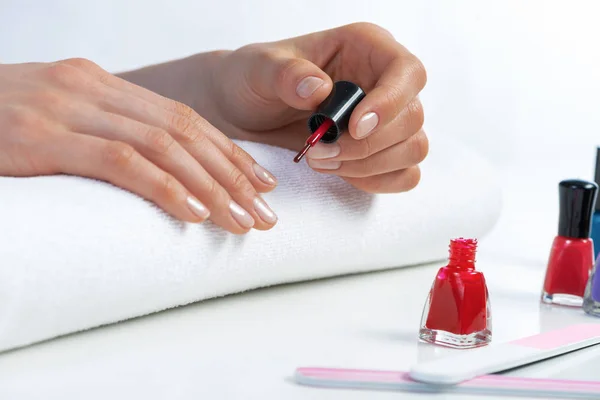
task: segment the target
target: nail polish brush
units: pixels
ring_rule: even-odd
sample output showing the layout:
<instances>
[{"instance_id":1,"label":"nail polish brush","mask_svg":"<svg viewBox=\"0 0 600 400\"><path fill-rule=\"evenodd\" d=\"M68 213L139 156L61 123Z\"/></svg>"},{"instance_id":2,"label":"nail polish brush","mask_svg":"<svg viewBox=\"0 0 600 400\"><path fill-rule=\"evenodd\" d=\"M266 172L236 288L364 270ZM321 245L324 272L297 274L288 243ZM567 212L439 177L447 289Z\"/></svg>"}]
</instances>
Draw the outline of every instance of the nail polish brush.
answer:
<instances>
[{"instance_id":1,"label":"nail polish brush","mask_svg":"<svg viewBox=\"0 0 600 400\"><path fill-rule=\"evenodd\" d=\"M333 121L329 119L326 119L311 136L307 139L306 144L300 152L296 156L294 159L294 162L297 163L301 160L311 147L312 147L319 141L320 141L325 134L333 124Z\"/></svg>"},{"instance_id":2,"label":"nail polish brush","mask_svg":"<svg viewBox=\"0 0 600 400\"><path fill-rule=\"evenodd\" d=\"M311 134L302 150L295 157L293 162L297 163L302 159L311 147L315 146L318 142L327 143L333 143L337 141L343 132L347 129L351 114L360 101L366 96L365 92L357 85L348 81L338 81L334 83L332 91L324 101L320 104L315 112L308 118L308 127Z\"/></svg>"}]
</instances>

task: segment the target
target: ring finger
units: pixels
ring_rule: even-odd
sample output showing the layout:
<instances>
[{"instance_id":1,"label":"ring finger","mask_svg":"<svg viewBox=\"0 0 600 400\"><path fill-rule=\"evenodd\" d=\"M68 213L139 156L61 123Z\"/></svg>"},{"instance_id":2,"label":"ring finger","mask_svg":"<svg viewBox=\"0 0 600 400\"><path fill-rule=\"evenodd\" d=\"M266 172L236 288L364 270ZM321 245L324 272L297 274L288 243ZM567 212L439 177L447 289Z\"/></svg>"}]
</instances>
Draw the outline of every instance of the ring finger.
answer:
<instances>
[{"instance_id":1,"label":"ring finger","mask_svg":"<svg viewBox=\"0 0 600 400\"><path fill-rule=\"evenodd\" d=\"M332 174L347 177L361 178L383 174L415 166L425 159L428 152L429 146L428 140L425 132L421 129L415 134L404 141L374 154L369 157L362 159L345 161L309 159L307 161L310 167L320 172Z\"/></svg>"},{"instance_id":2,"label":"ring finger","mask_svg":"<svg viewBox=\"0 0 600 400\"><path fill-rule=\"evenodd\" d=\"M343 135L336 143L330 144L319 143L308 151L307 155L307 159L329 159L337 161L357 160L366 158L376 153L406 140L423 126L424 119L422 106L418 98L417 98L398 114L394 120L379 129L371 135L361 140L357 140L349 135Z\"/></svg>"}]
</instances>

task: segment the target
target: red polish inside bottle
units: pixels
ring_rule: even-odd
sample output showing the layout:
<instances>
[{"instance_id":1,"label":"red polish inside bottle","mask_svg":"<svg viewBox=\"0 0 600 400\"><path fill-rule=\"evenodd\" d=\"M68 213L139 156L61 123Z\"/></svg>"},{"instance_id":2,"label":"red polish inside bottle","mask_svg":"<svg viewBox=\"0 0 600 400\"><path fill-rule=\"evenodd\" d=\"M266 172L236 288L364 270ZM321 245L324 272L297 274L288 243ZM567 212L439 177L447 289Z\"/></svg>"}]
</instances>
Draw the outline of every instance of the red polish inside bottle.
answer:
<instances>
[{"instance_id":1,"label":"red polish inside bottle","mask_svg":"<svg viewBox=\"0 0 600 400\"><path fill-rule=\"evenodd\" d=\"M559 294L575 296L580 299L572 298L576 305L580 305L582 297L583 298L591 267L594 263L594 249L592 239L575 239L559 236L554 239L551 251L544 284L544 291L548 294Z\"/></svg>"},{"instance_id":2,"label":"red polish inside bottle","mask_svg":"<svg viewBox=\"0 0 600 400\"><path fill-rule=\"evenodd\" d=\"M427 342L458 348L470 348L485 345L491 341L491 314L487 287L483 273L475 269L475 260L477 245L477 240L459 238L451 241L448 265L441 268L438 272L432 286L424 308L419 338Z\"/></svg>"},{"instance_id":3,"label":"red polish inside bottle","mask_svg":"<svg viewBox=\"0 0 600 400\"><path fill-rule=\"evenodd\" d=\"M595 206L598 187L594 182L574 179L570 179L559 182L559 215L558 234L553 241L548 262L541 299L543 303L578 307L582 305L586 286L594 264L594 243L590 237L592 216Z\"/></svg>"}]
</instances>

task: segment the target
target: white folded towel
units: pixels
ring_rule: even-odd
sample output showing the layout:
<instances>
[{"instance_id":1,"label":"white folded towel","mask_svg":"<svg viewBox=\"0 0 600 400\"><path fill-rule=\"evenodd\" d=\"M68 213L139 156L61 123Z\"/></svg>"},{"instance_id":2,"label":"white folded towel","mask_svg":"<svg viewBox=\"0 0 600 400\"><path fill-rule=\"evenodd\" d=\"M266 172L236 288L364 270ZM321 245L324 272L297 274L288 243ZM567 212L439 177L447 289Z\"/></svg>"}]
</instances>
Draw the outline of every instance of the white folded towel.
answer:
<instances>
[{"instance_id":1,"label":"white folded towel","mask_svg":"<svg viewBox=\"0 0 600 400\"><path fill-rule=\"evenodd\" d=\"M422 182L409 193L373 196L356 190L337 177L315 173L304 164L292 164L293 153L269 146L240 142L258 161L277 176L280 183L277 189L264 197L279 216L279 224L269 232L254 231L244 236L232 235L209 223L199 225L181 224L168 217L153 205L130 193L101 182L76 177L62 176L27 178L0 178L0 350L14 348L57 336L135 317L205 299L276 284L429 262L445 258L450 238L458 236L480 237L491 229L498 217L501 206L500 190L486 162L460 145L432 140L432 150L422 169Z\"/></svg>"}]
</instances>

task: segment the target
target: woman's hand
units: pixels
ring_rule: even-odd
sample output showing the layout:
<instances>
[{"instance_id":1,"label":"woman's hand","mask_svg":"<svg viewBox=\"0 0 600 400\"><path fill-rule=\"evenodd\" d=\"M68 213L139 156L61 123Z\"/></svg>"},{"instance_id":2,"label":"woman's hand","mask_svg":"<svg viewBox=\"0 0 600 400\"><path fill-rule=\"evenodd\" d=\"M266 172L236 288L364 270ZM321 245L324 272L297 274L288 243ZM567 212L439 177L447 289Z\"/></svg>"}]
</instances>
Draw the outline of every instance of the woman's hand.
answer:
<instances>
[{"instance_id":1,"label":"woman's hand","mask_svg":"<svg viewBox=\"0 0 600 400\"><path fill-rule=\"evenodd\" d=\"M73 59L52 63L0 65L0 175L17 176L31 176L63 173L104 180L131 191L155 203L173 216L185 221L200 222L208 218L233 233L243 233L252 228L269 230L276 222L276 216L257 193L271 191L277 185L274 177L218 130L187 106L165 98L110 74L88 60Z\"/></svg>"},{"instance_id":2,"label":"woman's hand","mask_svg":"<svg viewBox=\"0 0 600 400\"><path fill-rule=\"evenodd\" d=\"M234 52L219 54L208 88L196 106L212 123L231 137L276 145L298 151L309 135L306 120L310 113L331 91L333 81L348 80L360 85L368 94L355 109L349 122L349 135L345 134L334 144L319 143L307 153L307 163L319 172L339 175L356 187L369 192L399 192L413 189L420 180L419 164L428 154L428 140L422 128L424 116L418 95L426 83L426 73L420 61L399 43L386 31L375 25L360 23L277 42L249 45Z\"/></svg>"}]
</instances>

